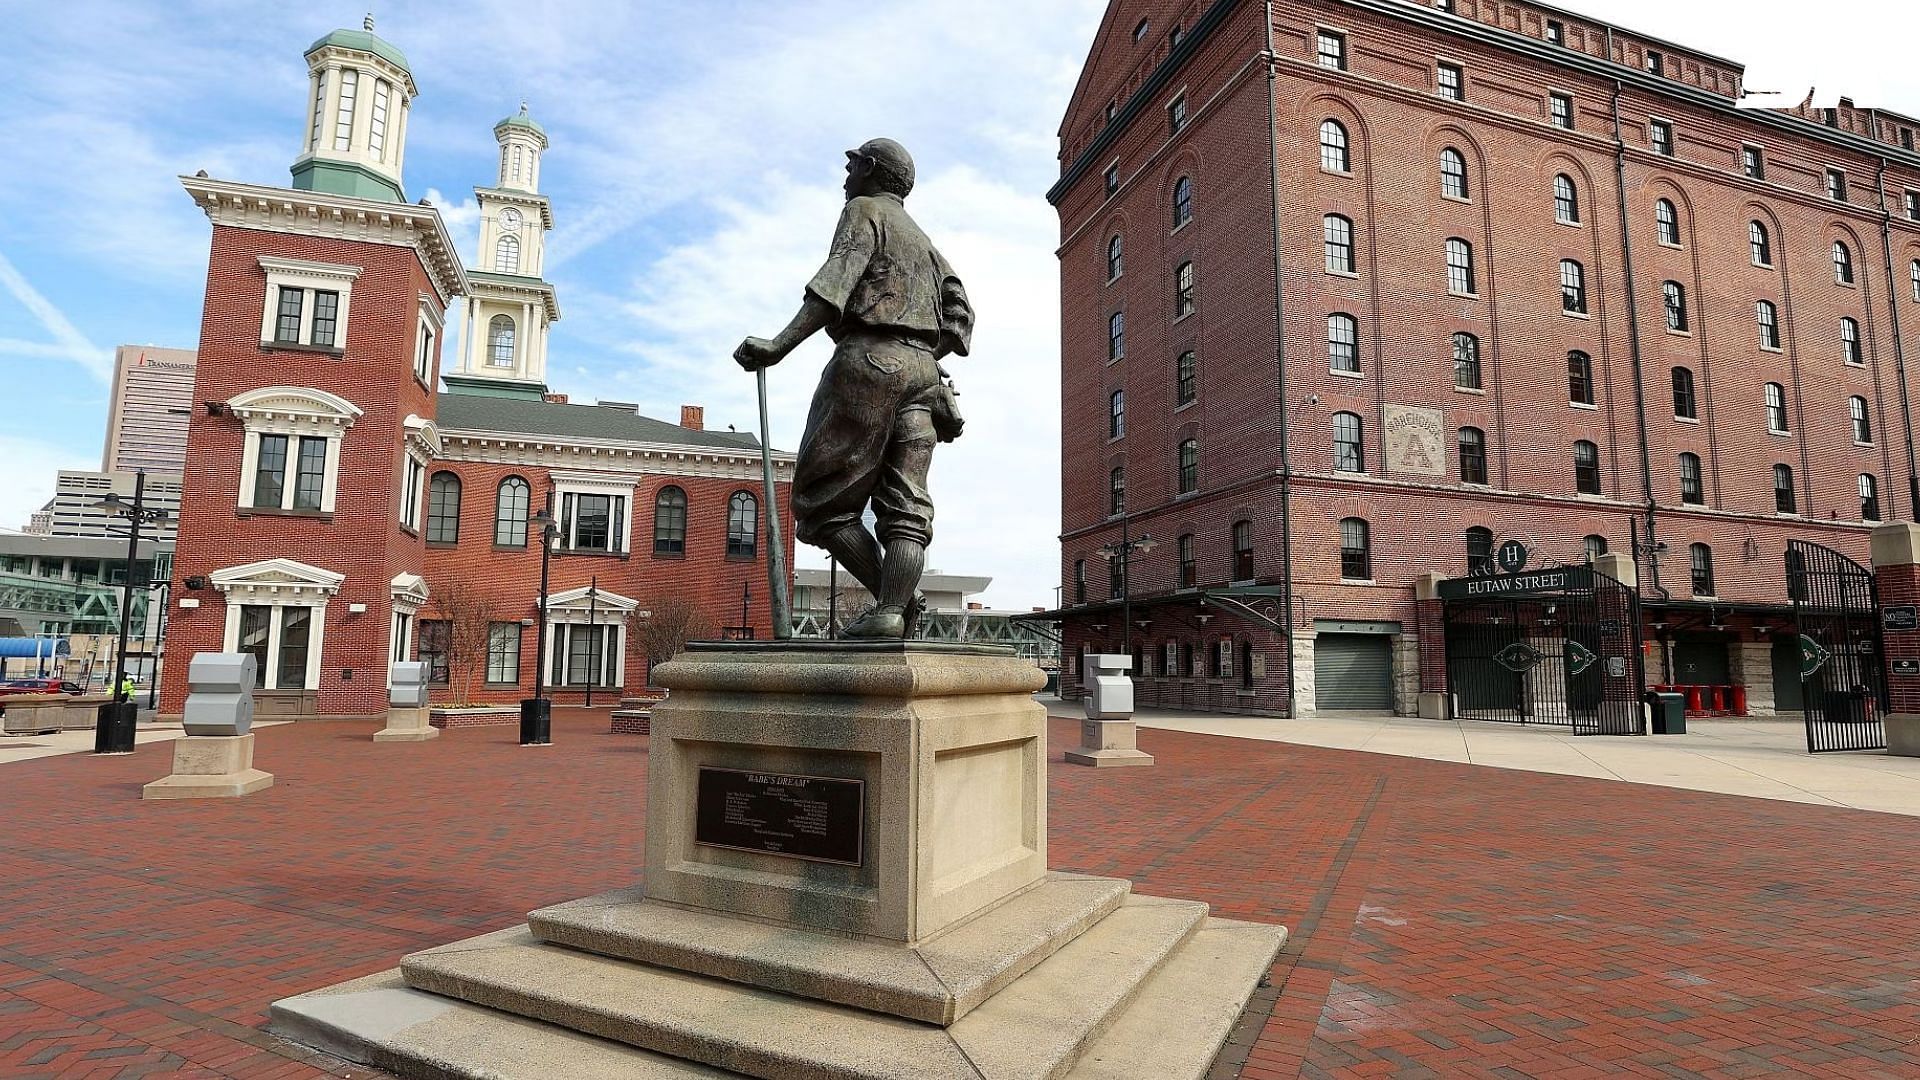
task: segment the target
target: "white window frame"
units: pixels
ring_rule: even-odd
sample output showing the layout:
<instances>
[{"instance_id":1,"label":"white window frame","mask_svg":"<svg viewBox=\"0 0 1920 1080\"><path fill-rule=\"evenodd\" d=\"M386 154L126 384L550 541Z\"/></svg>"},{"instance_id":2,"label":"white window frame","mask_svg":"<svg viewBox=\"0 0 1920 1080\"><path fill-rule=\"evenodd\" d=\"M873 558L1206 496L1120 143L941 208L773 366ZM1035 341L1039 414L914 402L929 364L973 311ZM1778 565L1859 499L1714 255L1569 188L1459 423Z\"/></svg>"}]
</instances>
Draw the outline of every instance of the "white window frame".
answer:
<instances>
[{"instance_id":1,"label":"white window frame","mask_svg":"<svg viewBox=\"0 0 1920 1080\"><path fill-rule=\"evenodd\" d=\"M410 413L402 423L405 436L400 482L401 486L398 504L398 521L401 526L416 534L421 533L421 516L426 501L425 492L429 467L441 451L441 442L437 427L430 421Z\"/></svg>"},{"instance_id":2,"label":"white window frame","mask_svg":"<svg viewBox=\"0 0 1920 1080\"><path fill-rule=\"evenodd\" d=\"M280 292L283 287L301 290L304 294L297 345L311 345L314 310L314 293L319 291L336 292L338 296L334 345L320 347L343 351L348 338L349 316L353 283L362 272L360 267L260 255L258 262L265 275L265 295L261 323L261 343L263 347L277 347L289 344L275 339Z\"/></svg>"},{"instance_id":3,"label":"white window frame","mask_svg":"<svg viewBox=\"0 0 1920 1080\"><path fill-rule=\"evenodd\" d=\"M286 559L276 559L215 571L212 575L214 587L223 594L226 607L223 638L223 652L237 652L242 608L258 605L275 609L270 613L267 647L267 670L255 673L261 690L297 689L316 690L320 684L328 602L345 580L345 575ZM284 608L311 608L307 664L301 687L281 687L278 682L279 655L284 616Z\"/></svg>"},{"instance_id":4,"label":"white window frame","mask_svg":"<svg viewBox=\"0 0 1920 1080\"><path fill-rule=\"evenodd\" d=\"M345 432L363 412L349 401L323 391L296 387L268 387L238 395L225 403L229 412L243 423L244 445L236 502L237 509L292 510L297 462L297 437L318 436L328 440L326 462L319 512L332 513L338 484L340 453ZM255 507L252 500L262 436L288 435L290 444L280 507Z\"/></svg>"},{"instance_id":5,"label":"white window frame","mask_svg":"<svg viewBox=\"0 0 1920 1080\"><path fill-rule=\"evenodd\" d=\"M431 391L434 382L433 378L444 326L443 314L438 304L428 294L422 293L419 298L419 313L413 369L416 378Z\"/></svg>"},{"instance_id":6,"label":"white window frame","mask_svg":"<svg viewBox=\"0 0 1920 1080\"><path fill-rule=\"evenodd\" d=\"M553 483L553 503L557 518L565 519L564 507L567 495L607 495L624 499L623 526L620 530L620 543L617 549L575 547L574 536L562 534L557 543L556 550L601 552L619 555L631 555L635 517L634 492L640 477L627 475L552 472L550 476ZM567 526L576 533L578 520L570 520Z\"/></svg>"},{"instance_id":7,"label":"white window frame","mask_svg":"<svg viewBox=\"0 0 1920 1080\"><path fill-rule=\"evenodd\" d=\"M545 648L540 660L550 678L548 684L556 688L585 688L586 684L565 681L565 664L556 672L555 659L566 655L564 638L571 634L562 627L584 627L590 624L602 628L616 628L611 641L606 643L601 672L604 678L606 664L613 666L613 681L609 683L594 683L595 689L624 687L626 679L626 650L632 644L628 626L633 620L649 618L651 613L638 609L636 601L601 588L591 604L584 598L589 589L579 588L550 596L548 604Z\"/></svg>"}]
</instances>

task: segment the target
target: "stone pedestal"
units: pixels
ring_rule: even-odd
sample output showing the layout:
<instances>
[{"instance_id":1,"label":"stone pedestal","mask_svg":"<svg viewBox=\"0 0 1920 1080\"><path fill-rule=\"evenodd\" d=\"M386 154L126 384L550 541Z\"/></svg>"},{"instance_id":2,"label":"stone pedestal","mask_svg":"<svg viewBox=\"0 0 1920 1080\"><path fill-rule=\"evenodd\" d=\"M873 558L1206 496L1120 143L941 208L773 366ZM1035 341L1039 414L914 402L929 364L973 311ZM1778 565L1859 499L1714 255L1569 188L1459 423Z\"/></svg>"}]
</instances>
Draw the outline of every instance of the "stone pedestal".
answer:
<instances>
[{"instance_id":1,"label":"stone pedestal","mask_svg":"<svg viewBox=\"0 0 1920 1080\"><path fill-rule=\"evenodd\" d=\"M429 709L424 706L407 707L395 706L389 709L386 728L374 733L372 738L376 743L393 742L415 742L431 740L440 736L440 730L431 726L429 722Z\"/></svg>"},{"instance_id":2,"label":"stone pedestal","mask_svg":"<svg viewBox=\"0 0 1920 1080\"><path fill-rule=\"evenodd\" d=\"M1920 757L1920 714L1900 713L1891 713L1884 716L1883 721L1887 745L1887 754L1895 756Z\"/></svg>"},{"instance_id":3,"label":"stone pedestal","mask_svg":"<svg viewBox=\"0 0 1920 1080\"><path fill-rule=\"evenodd\" d=\"M527 924L408 956L397 969L274 1003L270 1016L276 1033L406 1077L871 1078L979 1080L1203 1076L1287 936L1283 928L1210 918L1206 904L1133 895L1128 881L1046 872L1046 712L1032 698L1045 676L1007 648L931 643L697 643L655 675L673 694L653 712L649 770L645 888L621 889L531 912Z\"/></svg>"},{"instance_id":4,"label":"stone pedestal","mask_svg":"<svg viewBox=\"0 0 1920 1080\"><path fill-rule=\"evenodd\" d=\"M1423 692L1418 695L1417 713L1420 718L1431 719L1448 719L1447 694L1440 692Z\"/></svg>"},{"instance_id":5,"label":"stone pedestal","mask_svg":"<svg viewBox=\"0 0 1920 1080\"><path fill-rule=\"evenodd\" d=\"M253 768L254 734L235 736L187 736L174 741L173 772L168 776L145 785L142 790L142 799L183 799L240 797L272 786L273 775Z\"/></svg>"},{"instance_id":6,"label":"stone pedestal","mask_svg":"<svg viewBox=\"0 0 1920 1080\"><path fill-rule=\"evenodd\" d=\"M1131 719L1121 720L1088 719L1082 722L1082 746L1066 751L1064 757L1068 763L1098 767L1152 766L1156 762L1152 755L1136 749L1136 725Z\"/></svg>"}]
</instances>

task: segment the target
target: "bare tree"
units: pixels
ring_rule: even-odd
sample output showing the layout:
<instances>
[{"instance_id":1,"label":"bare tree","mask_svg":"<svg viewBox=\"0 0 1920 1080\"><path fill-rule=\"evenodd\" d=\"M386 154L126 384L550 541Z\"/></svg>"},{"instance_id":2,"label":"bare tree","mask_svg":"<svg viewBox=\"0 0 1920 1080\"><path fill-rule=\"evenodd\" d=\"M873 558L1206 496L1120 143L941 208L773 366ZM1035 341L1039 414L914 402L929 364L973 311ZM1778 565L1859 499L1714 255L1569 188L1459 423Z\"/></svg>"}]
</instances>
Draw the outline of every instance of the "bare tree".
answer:
<instances>
[{"instance_id":1,"label":"bare tree","mask_svg":"<svg viewBox=\"0 0 1920 1080\"><path fill-rule=\"evenodd\" d=\"M653 666L666 662L683 649L687 641L714 636L711 621L692 601L680 596L659 596L640 606L650 614L637 619L633 633L648 661L650 674Z\"/></svg>"},{"instance_id":2,"label":"bare tree","mask_svg":"<svg viewBox=\"0 0 1920 1080\"><path fill-rule=\"evenodd\" d=\"M484 667L487 660L492 624L497 619L494 604L477 590L460 580L451 580L433 589L434 605L446 625L445 650L450 671L460 671L462 681L461 704L472 702L471 687L476 670Z\"/></svg>"}]
</instances>

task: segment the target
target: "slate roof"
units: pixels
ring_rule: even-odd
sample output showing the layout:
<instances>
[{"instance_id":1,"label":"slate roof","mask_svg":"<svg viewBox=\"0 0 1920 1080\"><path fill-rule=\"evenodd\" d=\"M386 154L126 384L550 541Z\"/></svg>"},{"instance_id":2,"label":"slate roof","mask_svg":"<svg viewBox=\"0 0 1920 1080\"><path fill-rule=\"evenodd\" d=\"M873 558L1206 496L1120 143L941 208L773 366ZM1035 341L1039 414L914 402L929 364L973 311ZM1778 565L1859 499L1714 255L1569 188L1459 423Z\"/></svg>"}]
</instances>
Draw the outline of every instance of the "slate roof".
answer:
<instances>
[{"instance_id":1,"label":"slate roof","mask_svg":"<svg viewBox=\"0 0 1920 1080\"><path fill-rule=\"evenodd\" d=\"M758 450L759 440L749 432L697 431L614 407L555 403L467 394L439 394L436 424L444 431L539 435L607 441L626 441L733 450Z\"/></svg>"}]
</instances>

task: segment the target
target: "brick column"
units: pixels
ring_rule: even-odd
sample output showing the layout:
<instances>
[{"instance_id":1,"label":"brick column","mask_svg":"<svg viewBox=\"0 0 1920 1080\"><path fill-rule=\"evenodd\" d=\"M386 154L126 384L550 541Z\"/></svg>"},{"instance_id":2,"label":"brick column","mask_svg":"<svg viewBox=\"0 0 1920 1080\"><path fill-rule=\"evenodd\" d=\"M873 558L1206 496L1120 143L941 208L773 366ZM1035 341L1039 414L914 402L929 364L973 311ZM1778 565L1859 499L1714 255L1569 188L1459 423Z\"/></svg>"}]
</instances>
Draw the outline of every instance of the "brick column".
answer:
<instances>
[{"instance_id":1,"label":"brick column","mask_svg":"<svg viewBox=\"0 0 1920 1080\"><path fill-rule=\"evenodd\" d=\"M1443 719L1447 717L1446 698L1447 682L1444 613L1444 602L1438 597L1438 586L1443 577L1436 573L1425 573L1415 579L1414 588L1418 617L1418 640L1419 682L1415 710L1420 718Z\"/></svg>"},{"instance_id":2,"label":"brick column","mask_svg":"<svg viewBox=\"0 0 1920 1080\"><path fill-rule=\"evenodd\" d=\"M1920 631L1895 632L1884 634L1884 652L1889 700L1885 704L1885 724L1889 754L1920 757L1920 675L1898 674L1895 669L1901 660L1920 661ZM1882 608L1903 605L1920 605L1920 526L1910 523L1895 523L1875 528L1871 542L1872 562Z\"/></svg>"}]
</instances>

